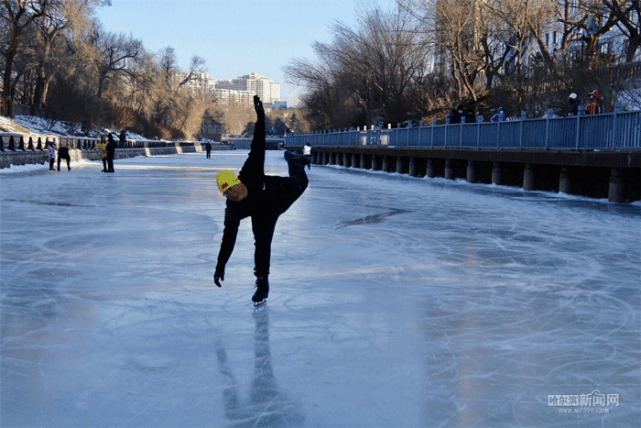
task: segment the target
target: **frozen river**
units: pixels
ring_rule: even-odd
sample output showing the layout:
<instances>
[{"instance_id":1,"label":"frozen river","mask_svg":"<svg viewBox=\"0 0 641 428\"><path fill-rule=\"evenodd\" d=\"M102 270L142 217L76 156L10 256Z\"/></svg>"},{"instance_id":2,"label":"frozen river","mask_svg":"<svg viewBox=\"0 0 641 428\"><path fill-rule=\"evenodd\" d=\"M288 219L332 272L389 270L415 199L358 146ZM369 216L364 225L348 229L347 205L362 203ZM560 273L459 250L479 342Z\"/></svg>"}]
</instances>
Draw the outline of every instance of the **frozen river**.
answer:
<instances>
[{"instance_id":1,"label":"frozen river","mask_svg":"<svg viewBox=\"0 0 641 428\"><path fill-rule=\"evenodd\" d=\"M222 236L224 201L214 181L220 169L239 169L247 151L215 152L209 160L202 154L116 160L116 174L102 174L100 162L73 164L72 171L48 172L46 165L0 171L1 284L1 427L288 427L638 427L641 419L641 204L622 205L549 193L331 167L311 166L309 189L278 221L272 247L271 290L266 306L254 310L253 239L249 220L243 221L221 290L211 281ZM268 152L267 173L286 175L282 152Z\"/></svg>"}]
</instances>

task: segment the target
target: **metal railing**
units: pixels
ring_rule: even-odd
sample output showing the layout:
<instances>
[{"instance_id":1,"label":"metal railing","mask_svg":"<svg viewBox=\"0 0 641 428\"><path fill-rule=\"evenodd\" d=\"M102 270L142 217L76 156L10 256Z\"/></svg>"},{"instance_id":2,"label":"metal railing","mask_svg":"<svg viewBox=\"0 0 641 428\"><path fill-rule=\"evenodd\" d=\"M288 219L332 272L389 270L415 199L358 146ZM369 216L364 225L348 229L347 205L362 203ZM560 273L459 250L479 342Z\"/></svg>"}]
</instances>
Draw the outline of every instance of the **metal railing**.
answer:
<instances>
[{"instance_id":1,"label":"metal railing","mask_svg":"<svg viewBox=\"0 0 641 428\"><path fill-rule=\"evenodd\" d=\"M582 115L567 117L551 117L539 119L510 120L501 122L486 122L479 116L476 123L447 124L439 125L434 121L432 125L424 126L422 122L418 127L399 127L392 129L351 129L286 135L285 144L289 146L303 146L308 142L313 146L369 146L484 149L549 149L572 150L641 150L641 111L623 112L618 111L613 113L594 115Z\"/></svg>"},{"instance_id":2,"label":"metal railing","mask_svg":"<svg viewBox=\"0 0 641 428\"><path fill-rule=\"evenodd\" d=\"M63 146L71 149L86 150L94 150L101 139L93 137L68 137L48 135L32 134L24 134L13 132L0 132L0 152L9 151L27 151L46 150L46 144L51 141L58 147ZM172 147L176 145L187 146L193 146L195 142L178 142L162 140L138 140L128 139L122 143L116 138L117 149L132 149L149 148Z\"/></svg>"}]
</instances>

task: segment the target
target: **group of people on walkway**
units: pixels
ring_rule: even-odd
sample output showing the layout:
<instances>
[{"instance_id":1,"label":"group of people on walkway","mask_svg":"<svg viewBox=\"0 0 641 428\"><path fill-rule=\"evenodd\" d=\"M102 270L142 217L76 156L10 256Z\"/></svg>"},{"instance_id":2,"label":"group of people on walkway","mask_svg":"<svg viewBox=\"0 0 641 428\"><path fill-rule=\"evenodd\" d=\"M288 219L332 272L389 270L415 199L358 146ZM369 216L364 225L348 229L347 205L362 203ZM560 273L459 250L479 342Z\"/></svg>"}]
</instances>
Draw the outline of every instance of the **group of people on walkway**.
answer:
<instances>
[{"instance_id":1,"label":"group of people on walkway","mask_svg":"<svg viewBox=\"0 0 641 428\"><path fill-rule=\"evenodd\" d=\"M604 113L603 108L603 104L598 90L593 90L589 95L589 101L587 105L584 110L585 115L591 115ZM569 116L574 116L578 115L578 111L580 107L580 101L576 92L569 95L568 105L569 103L568 112Z\"/></svg>"},{"instance_id":2,"label":"group of people on walkway","mask_svg":"<svg viewBox=\"0 0 641 428\"><path fill-rule=\"evenodd\" d=\"M603 103L598 90L593 90L589 95L589 101L583 111L587 115L604 114ZM447 118L449 124L457 124L462 122L462 118L465 118L465 123L473 123L475 120L474 115L468 110L466 113L463 106L459 105L456 109L452 109ZM581 107L581 102L577 94L573 92L568 96L568 116L577 116ZM499 107L496 114L493 115L490 120L492 122L500 122L508 120L504 107Z\"/></svg>"}]
</instances>

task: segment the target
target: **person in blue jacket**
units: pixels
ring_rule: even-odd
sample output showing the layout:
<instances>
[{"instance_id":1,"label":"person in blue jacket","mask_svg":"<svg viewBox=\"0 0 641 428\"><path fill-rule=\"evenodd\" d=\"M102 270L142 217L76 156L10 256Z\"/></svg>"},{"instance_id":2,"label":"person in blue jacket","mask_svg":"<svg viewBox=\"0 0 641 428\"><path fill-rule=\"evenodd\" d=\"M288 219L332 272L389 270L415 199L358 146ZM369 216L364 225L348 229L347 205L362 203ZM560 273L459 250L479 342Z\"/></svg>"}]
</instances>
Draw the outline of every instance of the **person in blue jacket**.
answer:
<instances>
[{"instance_id":1,"label":"person in blue jacket","mask_svg":"<svg viewBox=\"0 0 641 428\"><path fill-rule=\"evenodd\" d=\"M506 116L505 111L503 107L499 107L498 112L491 118L491 122L501 122L506 120Z\"/></svg>"},{"instance_id":2,"label":"person in blue jacket","mask_svg":"<svg viewBox=\"0 0 641 428\"><path fill-rule=\"evenodd\" d=\"M277 220L304 192L308 184L308 179L304 169L307 162L302 156L285 151L285 159L288 163L289 177L269 176L264 174L265 151L265 112L259 97L254 95L254 105L257 117L249 155L237 177L232 171L221 171L217 176L217 186L226 199L226 204L223 236L214 277L215 284L221 288L220 281L224 280L225 268L235 245L240 220L250 217L255 241L255 272L257 289L252 299L255 304L260 304L268 297L269 289L268 277L270 266L271 244Z\"/></svg>"}]
</instances>

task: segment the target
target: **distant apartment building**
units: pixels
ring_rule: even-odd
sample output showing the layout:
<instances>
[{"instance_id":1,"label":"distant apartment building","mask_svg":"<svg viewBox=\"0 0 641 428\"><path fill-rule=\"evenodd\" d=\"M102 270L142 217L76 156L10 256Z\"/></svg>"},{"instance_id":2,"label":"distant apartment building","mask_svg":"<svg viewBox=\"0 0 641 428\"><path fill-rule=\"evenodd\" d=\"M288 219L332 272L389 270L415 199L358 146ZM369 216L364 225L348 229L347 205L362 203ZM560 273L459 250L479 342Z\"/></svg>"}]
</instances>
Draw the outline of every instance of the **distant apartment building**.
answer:
<instances>
[{"instance_id":1,"label":"distant apartment building","mask_svg":"<svg viewBox=\"0 0 641 428\"><path fill-rule=\"evenodd\" d=\"M196 91L206 91L215 95L219 100L224 101L232 100L243 105L249 106L253 106L253 96L258 95L265 105L279 103L280 101L280 84L255 72L233 79L219 80L211 78L207 73L194 73L190 76L188 72L181 72L173 73L173 82L176 87L182 84L184 88Z\"/></svg>"},{"instance_id":2,"label":"distant apartment building","mask_svg":"<svg viewBox=\"0 0 641 428\"><path fill-rule=\"evenodd\" d=\"M280 84L266 77L260 75L257 73L253 72L248 75L241 76L235 79L229 80L218 80L214 89L232 90L240 92L246 92L254 95L258 95L265 104L271 104L280 100Z\"/></svg>"},{"instance_id":3,"label":"distant apartment building","mask_svg":"<svg viewBox=\"0 0 641 428\"><path fill-rule=\"evenodd\" d=\"M203 90L201 91L206 91L210 89L212 79L205 73L193 73L191 74L188 72L179 71L172 74L173 82L174 86L179 87L177 86L181 85L186 88L196 91Z\"/></svg>"}]
</instances>

